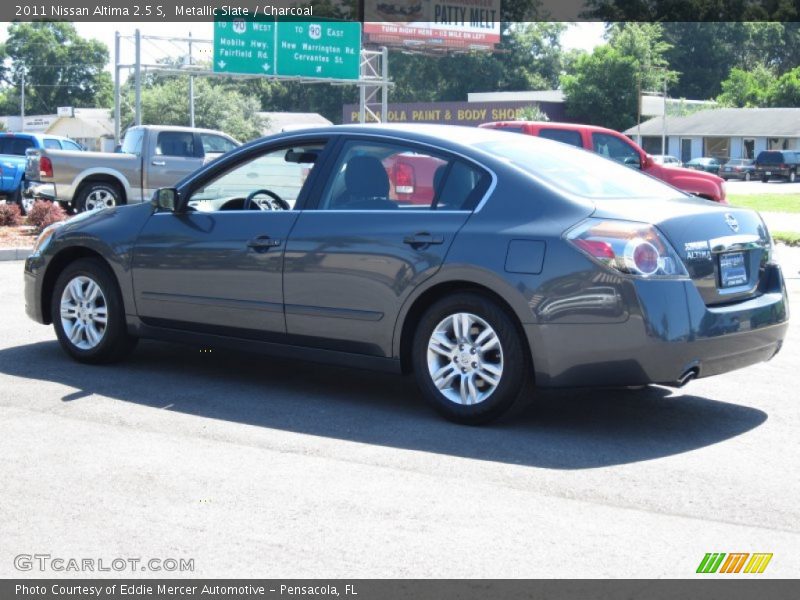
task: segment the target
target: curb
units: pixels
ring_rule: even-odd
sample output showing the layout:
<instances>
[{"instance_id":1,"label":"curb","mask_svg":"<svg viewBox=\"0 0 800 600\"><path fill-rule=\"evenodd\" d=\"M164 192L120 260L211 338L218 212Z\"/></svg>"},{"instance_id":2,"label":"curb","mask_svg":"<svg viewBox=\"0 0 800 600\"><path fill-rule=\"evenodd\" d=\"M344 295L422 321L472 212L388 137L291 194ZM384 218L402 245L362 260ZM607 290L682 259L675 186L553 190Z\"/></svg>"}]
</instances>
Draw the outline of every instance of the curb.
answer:
<instances>
[{"instance_id":1,"label":"curb","mask_svg":"<svg viewBox=\"0 0 800 600\"><path fill-rule=\"evenodd\" d=\"M34 248L31 247L24 247L20 248L0 248L0 261L4 261L23 260L29 256Z\"/></svg>"}]
</instances>

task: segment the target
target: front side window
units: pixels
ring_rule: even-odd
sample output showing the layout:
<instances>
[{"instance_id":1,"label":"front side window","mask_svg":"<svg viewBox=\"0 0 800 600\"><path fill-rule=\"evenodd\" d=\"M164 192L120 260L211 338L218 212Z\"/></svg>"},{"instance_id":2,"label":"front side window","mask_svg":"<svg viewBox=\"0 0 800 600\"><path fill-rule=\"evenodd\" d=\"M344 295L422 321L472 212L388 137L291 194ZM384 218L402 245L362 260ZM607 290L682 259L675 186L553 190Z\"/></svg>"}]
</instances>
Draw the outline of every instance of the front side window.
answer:
<instances>
[{"instance_id":1,"label":"front side window","mask_svg":"<svg viewBox=\"0 0 800 600\"><path fill-rule=\"evenodd\" d=\"M165 131L158 134L157 141L156 154L165 156L184 157L195 157L194 138L193 134L189 132L185 132Z\"/></svg>"},{"instance_id":2,"label":"front side window","mask_svg":"<svg viewBox=\"0 0 800 600\"><path fill-rule=\"evenodd\" d=\"M204 154L218 154L227 152L237 147L231 140L218 135L201 133L199 136L203 148Z\"/></svg>"},{"instance_id":3,"label":"front side window","mask_svg":"<svg viewBox=\"0 0 800 600\"><path fill-rule=\"evenodd\" d=\"M269 205L276 197L285 203L285 208L293 209L305 182L323 148L323 144L311 144L297 147L274 149L237 165L193 191L188 202L189 208L203 212L241 210L245 208L271 210L275 207Z\"/></svg>"},{"instance_id":4,"label":"front side window","mask_svg":"<svg viewBox=\"0 0 800 600\"><path fill-rule=\"evenodd\" d=\"M604 157L609 158L630 166L640 166L640 155L631 145L612 135L601 133L592 133L592 139L594 151Z\"/></svg>"},{"instance_id":5,"label":"front side window","mask_svg":"<svg viewBox=\"0 0 800 600\"><path fill-rule=\"evenodd\" d=\"M481 170L460 160L402 145L365 142L348 142L344 148L319 206L320 210L394 210L413 209L452 210L471 210L485 187L488 176Z\"/></svg>"}]
</instances>

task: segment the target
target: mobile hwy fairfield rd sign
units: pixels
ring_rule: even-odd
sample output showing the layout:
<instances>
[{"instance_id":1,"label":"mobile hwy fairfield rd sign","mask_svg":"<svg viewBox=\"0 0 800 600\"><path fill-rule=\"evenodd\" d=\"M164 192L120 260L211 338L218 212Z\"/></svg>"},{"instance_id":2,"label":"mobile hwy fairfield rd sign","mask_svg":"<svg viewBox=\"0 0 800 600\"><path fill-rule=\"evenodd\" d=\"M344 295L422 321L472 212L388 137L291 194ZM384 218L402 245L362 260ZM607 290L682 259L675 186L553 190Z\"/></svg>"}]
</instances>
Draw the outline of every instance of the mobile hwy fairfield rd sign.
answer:
<instances>
[{"instance_id":1,"label":"mobile hwy fairfield rd sign","mask_svg":"<svg viewBox=\"0 0 800 600\"><path fill-rule=\"evenodd\" d=\"M214 59L213 70L218 73L245 74L290 77L357 80L359 76L361 45L361 22L320 21L316 22L243 19L215 20L214 31Z\"/></svg>"}]
</instances>

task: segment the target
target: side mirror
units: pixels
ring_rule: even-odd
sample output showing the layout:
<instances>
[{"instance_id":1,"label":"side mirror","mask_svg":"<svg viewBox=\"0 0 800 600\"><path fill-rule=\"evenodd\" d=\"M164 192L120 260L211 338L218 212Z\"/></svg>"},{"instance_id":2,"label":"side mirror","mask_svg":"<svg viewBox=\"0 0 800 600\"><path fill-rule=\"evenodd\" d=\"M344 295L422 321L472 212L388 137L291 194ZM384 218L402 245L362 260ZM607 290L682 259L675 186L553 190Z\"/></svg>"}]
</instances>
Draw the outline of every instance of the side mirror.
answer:
<instances>
[{"instance_id":1,"label":"side mirror","mask_svg":"<svg viewBox=\"0 0 800 600\"><path fill-rule=\"evenodd\" d=\"M640 161L642 160L637 156L632 156L624 159L624 165L635 168L640 169L644 168L644 164Z\"/></svg>"},{"instance_id":2,"label":"side mirror","mask_svg":"<svg viewBox=\"0 0 800 600\"><path fill-rule=\"evenodd\" d=\"M155 193L153 203L157 210L165 212L174 212L177 205L178 197L178 191L174 188L159 188Z\"/></svg>"}]
</instances>

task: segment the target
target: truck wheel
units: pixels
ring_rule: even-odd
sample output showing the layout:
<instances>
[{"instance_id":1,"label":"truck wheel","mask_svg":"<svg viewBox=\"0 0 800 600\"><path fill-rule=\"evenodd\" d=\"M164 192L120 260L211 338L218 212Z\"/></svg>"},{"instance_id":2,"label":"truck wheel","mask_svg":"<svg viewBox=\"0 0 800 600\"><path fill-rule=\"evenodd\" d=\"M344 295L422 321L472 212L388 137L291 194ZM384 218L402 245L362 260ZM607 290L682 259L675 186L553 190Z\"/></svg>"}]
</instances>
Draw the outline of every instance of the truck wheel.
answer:
<instances>
[{"instance_id":1,"label":"truck wheel","mask_svg":"<svg viewBox=\"0 0 800 600\"><path fill-rule=\"evenodd\" d=\"M767 176L763 175L762 174L761 181L763 183L767 183L768 179Z\"/></svg>"},{"instance_id":2,"label":"truck wheel","mask_svg":"<svg viewBox=\"0 0 800 600\"><path fill-rule=\"evenodd\" d=\"M33 199L27 199L22 195L21 190L21 183L19 187L8 195L7 200L8 204L17 204L20 208L22 215L27 215L33 203Z\"/></svg>"},{"instance_id":3,"label":"truck wheel","mask_svg":"<svg viewBox=\"0 0 800 600\"><path fill-rule=\"evenodd\" d=\"M744 181L748 182L751 181L751 175L748 171L744 176Z\"/></svg>"},{"instance_id":4,"label":"truck wheel","mask_svg":"<svg viewBox=\"0 0 800 600\"><path fill-rule=\"evenodd\" d=\"M99 182L94 183L89 183L82 187L76 200L76 207L78 212L114 207L124 203L122 193L119 187L115 183Z\"/></svg>"},{"instance_id":5,"label":"truck wheel","mask_svg":"<svg viewBox=\"0 0 800 600\"><path fill-rule=\"evenodd\" d=\"M788 179L788 181L791 183L795 183L796 179L796 172L791 170Z\"/></svg>"}]
</instances>

